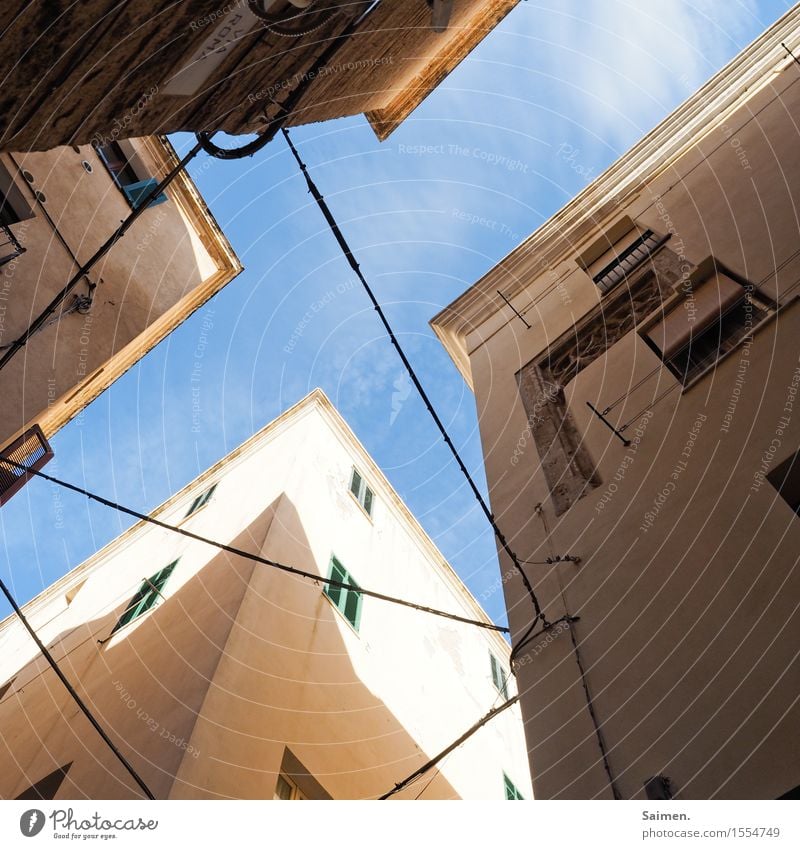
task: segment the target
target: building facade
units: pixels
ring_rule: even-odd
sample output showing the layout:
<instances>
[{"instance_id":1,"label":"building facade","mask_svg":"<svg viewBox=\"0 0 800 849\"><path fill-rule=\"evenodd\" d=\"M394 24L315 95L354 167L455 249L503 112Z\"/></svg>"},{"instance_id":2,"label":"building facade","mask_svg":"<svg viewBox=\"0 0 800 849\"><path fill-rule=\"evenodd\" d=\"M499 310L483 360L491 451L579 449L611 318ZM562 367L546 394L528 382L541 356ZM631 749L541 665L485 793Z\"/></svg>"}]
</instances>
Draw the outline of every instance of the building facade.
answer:
<instances>
[{"instance_id":1,"label":"building facade","mask_svg":"<svg viewBox=\"0 0 800 849\"><path fill-rule=\"evenodd\" d=\"M518 0L328 0L324 4L311 0L201 0L177 4L163 0L109 6L100 0L88 0L67 15L58 2L34 9L24 0L11 1L0 60L0 76L4 82L0 100L4 124L0 137L0 150L40 150L66 144L95 144L98 137L118 139L182 131L222 131L238 134L260 132L268 121L289 112L289 126L364 113L380 139L386 138L517 4Z\"/></svg>"},{"instance_id":2,"label":"building facade","mask_svg":"<svg viewBox=\"0 0 800 849\"><path fill-rule=\"evenodd\" d=\"M64 146L47 152L0 154L0 389L4 402L0 408L0 448L34 424L40 425L46 437L53 434L181 322L241 271L241 264L188 175L183 171L137 220L125 236L64 298L57 300L67 283L178 160L167 139L152 137L73 148Z\"/></svg>"},{"instance_id":3,"label":"building facade","mask_svg":"<svg viewBox=\"0 0 800 849\"><path fill-rule=\"evenodd\" d=\"M24 606L31 623L106 730L158 798L375 798L389 791L513 693L508 644L498 632L440 617L284 572L141 522ZM320 390L316 390L152 513L158 519L249 552L319 575L484 622L490 621ZM140 791L76 708L15 616L0 623L0 798L40 794L49 798L129 798ZM397 797L406 798L532 798L519 706L514 704Z\"/></svg>"},{"instance_id":4,"label":"building facade","mask_svg":"<svg viewBox=\"0 0 800 849\"><path fill-rule=\"evenodd\" d=\"M794 51L800 41L800 12L792 10L431 323L475 394L493 511L552 621L573 616L520 648L516 666L535 792L538 798L776 798L800 793L800 757L795 736L800 718L800 566L800 493L799 230L800 166L796 117L800 102L800 68L781 43ZM532 625L532 605L507 556L501 551L502 579L515 646Z\"/></svg>"}]
</instances>

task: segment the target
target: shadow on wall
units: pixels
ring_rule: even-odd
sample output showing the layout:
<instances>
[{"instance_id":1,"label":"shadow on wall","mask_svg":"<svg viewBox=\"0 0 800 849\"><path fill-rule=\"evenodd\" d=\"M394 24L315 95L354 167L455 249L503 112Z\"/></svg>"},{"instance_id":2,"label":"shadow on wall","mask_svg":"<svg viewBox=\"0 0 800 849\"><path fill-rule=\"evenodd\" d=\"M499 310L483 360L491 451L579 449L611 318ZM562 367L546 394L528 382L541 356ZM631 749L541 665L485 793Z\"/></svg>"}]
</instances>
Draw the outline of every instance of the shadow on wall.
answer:
<instances>
[{"instance_id":1,"label":"shadow on wall","mask_svg":"<svg viewBox=\"0 0 800 849\"><path fill-rule=\"evenodd\" d=\"M104 643L128 604L126 600L112 613L61 633L47 644L65 674L157 798L273 798L280 770L286 768L287 750L331 798L370 798L382 794L429 758L381 700L358 679L340 629L347 627L316 584L220 551L174 593ZM55 796L60 799L120 799L141 797L139 790L78 709L40 655L21 668L0 702L0 798L16 798L47 777L71 763ZM292 562L314 569L302 523L288 497L280 496L230 544L269 556L274 542L286 541L299 553ZM455 791L439 773L425 790L425 798L455 798ZM194 544L164 555L169 562L185 550L184 563L210 549ZM424 781L405 792L412 799L425 785ZM159 565L148 563L145 572Z\"/></svg>"}]
</instances>

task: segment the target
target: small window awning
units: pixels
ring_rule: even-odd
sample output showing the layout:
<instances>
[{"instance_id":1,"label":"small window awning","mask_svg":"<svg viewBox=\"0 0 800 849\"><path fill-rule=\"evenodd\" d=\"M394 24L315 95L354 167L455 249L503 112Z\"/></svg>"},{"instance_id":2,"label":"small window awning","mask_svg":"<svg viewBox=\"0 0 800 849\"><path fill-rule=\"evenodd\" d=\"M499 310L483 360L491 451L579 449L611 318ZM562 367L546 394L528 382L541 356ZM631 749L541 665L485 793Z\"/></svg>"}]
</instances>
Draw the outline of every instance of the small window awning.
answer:
<instances>
[{"instance_id":1,"label":"small window awning","mask_svg":"<svg viewBox=\"0 0 800 849\"><path fill-rule=\"evenodd\" d=\"M694 288L693 292L667 313L663 320L657 323L646 331L646 335L662 354L665 359L669 359L689 344L689 342L722 318L728 311L742 301L746 295L745 288L724 274L715 273Z\"/></svg>"}]
</instances>

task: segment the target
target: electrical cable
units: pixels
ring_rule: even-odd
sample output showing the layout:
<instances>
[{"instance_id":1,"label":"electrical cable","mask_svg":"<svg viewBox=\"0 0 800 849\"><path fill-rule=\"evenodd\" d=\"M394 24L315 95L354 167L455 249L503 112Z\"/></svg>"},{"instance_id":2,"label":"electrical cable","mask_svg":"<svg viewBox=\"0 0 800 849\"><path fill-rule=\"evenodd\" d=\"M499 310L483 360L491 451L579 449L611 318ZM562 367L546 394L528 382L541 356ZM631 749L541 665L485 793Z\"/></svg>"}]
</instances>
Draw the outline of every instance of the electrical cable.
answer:
<instances>
[{"instance_id":1,"label":"electrical cable","mask_svg":"<svg viewBox=\"0 0 800 849\"><path fill-rule=\"evenodd\" d=\"M513 705L519 700L519 696L514 696L499 707L492 709L454 742L404 780L396 784L392 790L379 797L379 800L387 800L434 767L449 754L472 736L492 719Z\"/></svg>"},{"instance_id":2,"label":"electrical cable","mask_svg":"<svg viewBox=\"0 0 800 849\"><path fill-rule=\"evenodd\" d=\"M628 421L619 427L620 432L624 432L628 427L639 419L643 414L657 405L660 401L679 387L683 388L683 382L677 382L666 390L660 395L656 397L653 401L642 409Z\"/></svg>"},{"instance_id":3,"label":"electrical cable","mask_svg":"<svg viewBox=\"0 0 800 849\"><path fill-rule=\"evenodd\" d=\"M370 6L362 15L356 17L336 36L303 76L303 80L291 91L284 104L280 104L280 115L272 119L259 138L237 149L224 149L212 143L213 132L196 133L196 143L191 149L166 176L137 206L86 263L81 266L65 286L19 338L12 343L0 358L0 370L10 361L65 299L68 294L84 277L88 280L88 272L124 235L150 205L202 150L216 158L224 160L233 160L252 155L266 146L274 137L282 123L290 117L298 103L321 70L374 7Z\"/></svg>"},{"instance_id":4,"label":"electrical cable","mask_svg":"<svg viewBox=\"0 0 800 849\"><path fill-rule=\"evenodd\" d=\"M294 88L283 103L272 100L273 104L279 108L279 114L268 121L267 125L256 139L237 148L223 148L210 141L213 133L203 132L196 133L197 142L205 152L217 159L228 161L241 159L251 156L265 147L275 136L282 125L293 113L299 102L321 71L349 38L371 10L371 6L363 14L352 19L340 33L332 37L327 47L317 58L308 70L302 74L302 82Z\"/></svg>"},{"instance_id":5,"label":"electrical cable","mask_svg":"<svg viewBox=\"0 0 800 849\"><path fill-rule=\"evenodd\" d=\"M604 769L608 779L613 798L618 801L621 797L615 782L608 757L608 752L602 732L601 725L596 714L577 640L573 629L568 627L574 655L579 674L587 708L592 724ZM555 569L555 576L557 581L565 615L560 619L569 625L573 622L579 621L580 616L570 616L564 586L559 572ZM551 540L551 534L545 513L541 504L536 505L535 512L541 520L546 539ZM527 639L527 643L535 638L536 634Z\"/></svg>"},{"instance_id":6,"label":"electrical cable","mask_svg":"<svg viewBox=\"0 0 800 849\"><path fill-rule=\"evenodd\" d=\"M340 11L338 7L333 6L318 12L313 11L318 4L320 0L312 0L306 8L299 9L295 14L287 16L274 15L264 10L260 0L248 0L249 9L257 17L264 22L265 27L273 34L287 38L299 38L314 33L320 29ZM294 26L286 26L292 22L300 22ZM303 24L310 17L311 23Z\"/></svg>"},{"instance_id":7,"label":"electrical cable","mask_svg":"<svg viewBox=\"0 0 800 849\"><path fill-rule=\"evenodd\" d=\"M101 737L111 751L142 790L148 799L155 800L155 796L133 767L116 746L72 686L48 650L41 641L4 582L0 578L0 589L31 636L59 679L67 690L71 697Z\"/></svg>"},{"instance_id":8,"label":"electrical cable","mask_svg":"<svg viewBox=\"0 0 800 849\"><path fill-rule=\"evenodd\" d=\"M75 312L85 315L89 312L93 299L91 295L76 295L73 304L69 307L63 310L57 315L50 318L38 327L35 332L40 332L48 327L60 322L63 318ZM10 343L6 345L0 345L0 351L10 349L14 343Z\"/></svg>"},{"instance_id":9,"label":"electrical cable","mask_svg":"<svg viewBox=\"0 0 800 849\"><path fill-rule=\"evenodd\" d=\"M363 595L410 608L455 621L502 633L509 633L509 629L490 622L484 622L404 600L348 583L329 578L269 559L208 538L179 527L174 526L105 498L92 492L54 477L28 466L16 462L5 457L0 457L0 465L8 464L64 488L82 495L105 506L145 522L224 551L291 574L342 589L355 591Z\"/></svg>"},{"instance_id":10,"label":"electrical cable","mask_svg":"<svg viewBox=\"0 0 800 849\"><path fill-rule=\"evenodd\" d=\"M26 345L28 340L35 334L64 301L69 293L84 278L88 278L88 272L127 232L149 206L152 201L163 192L186 166L203 148L198 142L146 196L142 201L84 264L80 266L69 281L19 338L13 342L9 348L0 358L0 369L6 366L11 359Z\"/></svg>"},{"instance_id":11,"label":"electrical cable","mask_svg":"<svg viewBox=\"0 0 800 849\"><path fill-rule=\"evenodd\" d=\"M367 294L404 366L445 443L449 449L492 528L497 539L511 560L515 568L520 575L534 607L535 614L534 625L538 620L547 625L548 621L542 609L530 581L522 568L518 557L511 548L463 461L397 338L380 304L376 298L325 200L312 179L305 164L294 146L287 130L283 127L282 132L291 151L300 168L309 189L353 271L358 278Z\"/></svg>"}]
</instances>

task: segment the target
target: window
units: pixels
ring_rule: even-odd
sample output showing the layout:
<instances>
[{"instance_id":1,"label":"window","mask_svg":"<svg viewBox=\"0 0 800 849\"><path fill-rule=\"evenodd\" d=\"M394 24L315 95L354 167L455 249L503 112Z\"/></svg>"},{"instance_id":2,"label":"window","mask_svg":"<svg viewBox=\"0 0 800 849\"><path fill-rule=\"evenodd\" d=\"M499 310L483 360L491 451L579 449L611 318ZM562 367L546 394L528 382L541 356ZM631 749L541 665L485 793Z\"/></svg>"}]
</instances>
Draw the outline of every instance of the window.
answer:
<instances>
[{"instance_id":1,"label":"window","mask_svg":"<svg viewBox=\"0 0 800 849\"><path fill-rule=\"evenodd\" d=\"M767 480L778 492L796 514L800 515L800 452L789 457L774 469L766 475Z\"/></svg>"},{"instance_id":2,"label":"window","mask_svg":"<svg viewBox=\"0 0 800 849\"><path fill-rule=\"evenodd\" d=\"M350 491L369 516L372 515L374 496L373 491L369 488L361 475L356 468L353 468L350 486Z\"/></svg>"},{"instance_id":3,"label":"window","mask_svg":"<svg viewBox=\"0 0 800 849\"><path fill-rule=\"evenodd\" d=\"M585 249L577 259L577 263L591 278L602 294L608 293L640 267L668 240L669 236L661 236L648 229L637 226L631 218L623 217L608 229L603 236Z\"/></svg>"},{"instance_id":4,"label":"window","mask_svg":"<svg viewBox=\"0 0 800 849\"><path fill-rule=\"evenodd\" d=\"M753 327L768 314L770 307L753 296L752 287L746 287L723 273L715 272L686 288L683 298L667 312L661 320L641 332L643 339L661 358L668 369L685 385L698 376L749 335Z\"/></svg>"},{"instance_id":5,"label":"window","mask_svg":"<svg viewBox=\"0 0 800 849\"><path fill-rule=\"evenodd\" d=\"M59 789L73 763L71 762L55 770L28 788L15 798L18 800L49 800L54 799L56 794Z\"/></svg>"},{"instance_id":6,"label":"window","mask_svg":"<svg viewBox=\"0 0 800 849\"><path fill-rule=\"evenodd\" d=\"M275 800L298 800L306 798L300 790L296 783L286 775L282 774L278 776L274 798Z\"/></svg>"},{"instance_id":7,"label":"window","mask_svg":"<svg viewBox=\"0 0 800 849\"><path fill-rule=\"evenodd\" d=\"M297 758L290 749L285 747L273 798L292 800L302 799L317 800L330 800L331 796L302 763Z\"/></svg>"},{"instance_id":8,"label":"window","mask_svg":"<svg viewBox=\"0 0 800 849\"><path fill-rule=\"evenodd\" d=\"M508 697L508 690L507 686L508 676L499 660L490 652L490 661L492 680L496 688L503 696L507 701Z\"/></svg>"},{"instance_id":9,"label":"window","mask_svg":"<svg viewBox=\"0 0 800 849\"><path fill-rule=\"evenodd\" d=\"M617 253L617 246L613 248L614 254L612 260L593 275L593 281L600 291L604 294L612 290L632 272L641 265L665 242L666 238L658 235L650 230L646 230L623 249Z\"/></svg>"},{"instance_id":10,"label":"window","mask_svg":"<svg viewBox=\"0 0 800 849\"><path fill-rule=\"evenodd\" d=\"M139 590L133 597L114 628L112 634L145 613L154 606L176 565L178 561L176 560L143 582Z\"/></svg>"},{"instance_id":11,"label":"window","mask_svg":"<svg viewBox=\"0 0 800 849\"><path fill-rule=\"evenodd\" d=\"M218 484L214 484L207 490L195 498L189 508L184 518L188 517L206 505L211 499Z\"/></svg>"},{"instance_id":12,"label":"window","mask_svg":"<svg viewBox=\"0 0 800 849\"><path fill-rule=\"evenodd\" d=\"M23 195L17 186L11 174L4 166L0 163L0 226L6 227L34 217L33 211L25 200Z\"/></svg>"},{"instance_id":13,"label":"window","mask_svg":"<svg viewBox=\"0 0 800 849\"><path fill-rule=\"evenodd\" d=\"M141 178L132 162L132 158L128 156L119 142L112 142L107 145L97 147L96 151L117 185L125 195L131 207L136 210L143 202L147 196L158 184L158 180L152 177ZM151 201L150 206L155 206L167 200L167 196L163 192Z\"/></svg>"},{"instance_id":14,"label":"window","mask_svg":"<svg viewBox=\"0 0 800 849\"><path fill-rule=\"evenodd\" d=\"M360 623L362 600L362 594L356 590L326 584L324 592L354 629L358 631ZM329 577L337 581L358 586L350 574L335 557L331 557Z\"/></svg>"},{"instance_id":15,"label":"window","mask_svg":"<svg viewBox=\"0 0 800 849\"><path fill-rule=\"evenodd\" d=\"M507 775L503 773L504 786L505 790L505 795L507 800L523 800L524 798L517 788Z\"/></svg>"}]
</instances>

